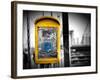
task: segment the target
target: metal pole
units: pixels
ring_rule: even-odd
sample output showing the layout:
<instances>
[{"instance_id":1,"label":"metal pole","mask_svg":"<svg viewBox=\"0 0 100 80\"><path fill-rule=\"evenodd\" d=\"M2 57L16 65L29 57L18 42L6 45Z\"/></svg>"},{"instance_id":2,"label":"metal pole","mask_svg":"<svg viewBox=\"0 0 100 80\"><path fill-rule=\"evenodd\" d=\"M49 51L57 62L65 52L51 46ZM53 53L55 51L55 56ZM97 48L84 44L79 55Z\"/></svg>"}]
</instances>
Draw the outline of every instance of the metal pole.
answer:
<instances>
[{"instance_id":1,"label":"metal pole","mask_svg":"<svg viewBox=\"0 0 100 80\"><path fill-rule=\"evenodd\" d=\"M30 48L30 29L29 20L29 16L27 11L27 39L28 51L28 64L29 64L28 68L31 68L31 61Z\"/></svg>"}]
</instances>

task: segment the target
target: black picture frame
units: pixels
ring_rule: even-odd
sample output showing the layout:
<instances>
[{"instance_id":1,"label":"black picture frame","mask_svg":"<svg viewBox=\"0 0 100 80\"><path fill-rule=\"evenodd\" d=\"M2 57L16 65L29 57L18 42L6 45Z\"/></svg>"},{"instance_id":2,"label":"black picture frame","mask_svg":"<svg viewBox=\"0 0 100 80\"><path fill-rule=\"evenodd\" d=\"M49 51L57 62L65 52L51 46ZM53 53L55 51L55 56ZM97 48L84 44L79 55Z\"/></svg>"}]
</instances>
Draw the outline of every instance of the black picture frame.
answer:
<instances>
[{"instance_id":1,"label":"black picture frame","mask_svg":"<svg viewBox=\"0 0 100 80\"><path fill-rule=\"evenodd\" d=\"M97 56L98 55L97 52L98 46L97 48L98 44L97 46L98 42L97 44L98 40L97 42L98 38L97 40L98 36L97 38L98 35L97 32L98 34L97 29L98 31L97 27L98 21L98 16L97 18L98 14L97 15L98 11L98 7L96 6L82 5L67 4L50 3L35 2L31 2L19 1L12 1L11 4L11 77L14 78L25 78L40 77L45 77L56 76L60 76L73 75L88 74L92 74L97 73L98 70L97 65L98 67L97 62L98 62L97 59L98 61ZM22 4L25 5L23 4L28 5L42 5L47 6L62 7L70 7L74 8L74 7L76 8L95 9L96 14L95 17L95 23L96 21L95 25L96 23L95 28L96 32L95 30L96 34L95 32L95 47L96 45L95 50L95 60L96 58L95 62L96 66L95 64L95 69L94 71L84 72L69 73L63 72L65 73L51 74L37 75L32 74L34 75L20 76L18 76L17 69L18 69L17 66L17 62L18 64L17 60L18 56L16 55L18 54L17 47L18 46L17 39L18 39L17 37L18 35L17 36L18 30L17 32L18 23L17 25L18 21L17 23L18 15L17 8L18 10L17 6L18 4ZM65 43L64 45L66 46ZM66 66L68 66L67 64ZM65 61L66 63L66 60Z\"/></svg>"}]
</instances>

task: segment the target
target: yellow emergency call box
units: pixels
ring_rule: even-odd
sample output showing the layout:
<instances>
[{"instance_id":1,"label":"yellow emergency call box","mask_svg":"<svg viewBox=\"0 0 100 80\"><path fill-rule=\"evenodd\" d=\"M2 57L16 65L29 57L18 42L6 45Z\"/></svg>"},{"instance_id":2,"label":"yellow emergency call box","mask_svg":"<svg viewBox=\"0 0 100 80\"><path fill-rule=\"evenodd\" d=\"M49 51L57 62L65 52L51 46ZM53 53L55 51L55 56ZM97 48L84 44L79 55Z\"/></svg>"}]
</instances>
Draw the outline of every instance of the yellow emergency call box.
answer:
<instances>
[{"instance_id":1,"label":"yellow emergency call box","mask_svg":"<svg viewBox=\"0 0 100 80\"><path fill-rule=\"evenodd\" d=\"M60 23L56 18L47 16L45 16L40 18L39 18L35 20L35 63L38 64L46 64L59 63L60 61Z\"/></svg>"}]
</instances>

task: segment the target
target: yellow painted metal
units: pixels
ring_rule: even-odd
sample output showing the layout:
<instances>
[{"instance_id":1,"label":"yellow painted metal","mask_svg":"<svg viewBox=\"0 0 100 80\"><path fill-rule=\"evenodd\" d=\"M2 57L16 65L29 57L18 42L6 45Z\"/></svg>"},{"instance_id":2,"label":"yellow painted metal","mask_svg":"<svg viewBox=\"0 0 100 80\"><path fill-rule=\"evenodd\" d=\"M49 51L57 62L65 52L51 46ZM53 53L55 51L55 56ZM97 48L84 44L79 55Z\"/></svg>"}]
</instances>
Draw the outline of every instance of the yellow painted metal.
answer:
<instances>
[{"instance_id":1,"label":"yellow painted metal","mask_svg":"<svg viewBox=\"0 0 100 80\"><path fill-rule=\"evenodd\" d=\"M56 18L52 17L51 17L46 16L42 17L36 20L35 23L35 63L40 64L45 64L58 63L60 62L60 23ZM38 58L38 28L57 28L57 58Z\"/></svg>"}]
</instances>

